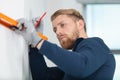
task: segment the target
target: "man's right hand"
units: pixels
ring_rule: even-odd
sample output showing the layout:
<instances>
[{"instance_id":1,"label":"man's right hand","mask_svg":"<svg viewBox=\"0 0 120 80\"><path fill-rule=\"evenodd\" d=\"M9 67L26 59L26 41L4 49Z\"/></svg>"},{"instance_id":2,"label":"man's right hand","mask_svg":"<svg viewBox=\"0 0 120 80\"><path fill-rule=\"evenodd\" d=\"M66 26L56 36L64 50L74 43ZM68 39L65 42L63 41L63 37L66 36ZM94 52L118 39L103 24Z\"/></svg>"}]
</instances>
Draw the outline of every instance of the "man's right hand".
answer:
<instances>
[{"instance_id":1,"label":"man's right hand","mask_svg":"<svg viewBox=\"0 0 120 80\"><path fill-rule=\"evenodd\" d=\"M34 45L32 46L36 47L38 43L42 40L36 33L36 31L34 25L32 21L29 21L25 19L21 18L22 19L18 19L18 26L16 26L20 29L19 30L15 30L15 32L23 36L28 45Z\"/></svg>"}]
</instances>

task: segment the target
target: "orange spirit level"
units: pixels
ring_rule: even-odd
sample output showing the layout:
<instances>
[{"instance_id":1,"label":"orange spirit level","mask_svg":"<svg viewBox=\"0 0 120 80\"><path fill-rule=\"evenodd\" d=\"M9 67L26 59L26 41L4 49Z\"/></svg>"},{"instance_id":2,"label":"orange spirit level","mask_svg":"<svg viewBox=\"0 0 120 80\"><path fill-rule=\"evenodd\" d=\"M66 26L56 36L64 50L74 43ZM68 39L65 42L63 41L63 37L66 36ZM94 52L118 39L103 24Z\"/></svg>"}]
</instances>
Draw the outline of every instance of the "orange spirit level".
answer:
<instances>
[{"instance_id":1,"label":"orange spirit level","mask_svg":"<svg viewBox=\"0 0 120 80\"><path fill-rule=\"evenodd\" d=\"M16 27L18 23L16 20L15 20L9 17L2 13L0 13L0 24L1 24L6 27L13 30L13 26L14 28L18 28Z\"/></svg>"},{"instance_id":2,"label":"orange spirit level","mask_svg":"<svg viewBox=\"0 0 120 80\"><path fill-rule=\"evenodd\" d=\"M17 24L18 26L18 22L15 20L11 18L0 12L0 24L1 24L6 27L12 30L18 29ZM48 40L48 38L41 33L39 32L37 32L37 35L44 40ZM41 20L43 17L43 16L38 20L40 21L41 21ZM36 22L37 25L35 26L36 28L38 24L38 23L37 23ZM45 14L46 13L42 14L45 15ZM39 21L39 24L41 23Z\"/></svg>"}]
</instances>

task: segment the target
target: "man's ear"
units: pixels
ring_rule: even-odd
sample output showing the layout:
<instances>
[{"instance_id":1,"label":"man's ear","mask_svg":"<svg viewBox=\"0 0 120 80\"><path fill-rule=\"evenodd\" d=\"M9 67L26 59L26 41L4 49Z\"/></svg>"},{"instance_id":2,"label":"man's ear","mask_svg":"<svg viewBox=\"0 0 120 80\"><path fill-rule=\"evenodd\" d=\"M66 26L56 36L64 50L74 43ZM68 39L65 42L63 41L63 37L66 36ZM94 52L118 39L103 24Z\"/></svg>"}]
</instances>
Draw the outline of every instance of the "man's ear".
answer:
<instances>
[{"instance_id":1,"label":"man's ear","mask_svg":"<svg viewBox=\"0 0 120 80\"><path fill-rule=\"evenodd\" d=\"M80 20L77 22L79 29L80 30L84 29L84 21L82 20Z\"/></svg>"}]
</instances>

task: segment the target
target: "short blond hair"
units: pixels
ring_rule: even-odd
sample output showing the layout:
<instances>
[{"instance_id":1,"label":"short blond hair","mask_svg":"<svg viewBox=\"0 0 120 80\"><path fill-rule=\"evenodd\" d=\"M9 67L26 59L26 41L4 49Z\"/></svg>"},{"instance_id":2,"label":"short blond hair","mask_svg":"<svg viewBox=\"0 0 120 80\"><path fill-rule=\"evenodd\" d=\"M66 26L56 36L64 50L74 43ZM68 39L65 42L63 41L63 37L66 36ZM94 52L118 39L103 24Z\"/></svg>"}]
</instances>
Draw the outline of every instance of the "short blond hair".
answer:
<instances>
[{"instance_id":1,"label":"short blond hair","mask_svg":"<svg viewBox=\"0 0 120 80\"><path fill-rule=\"evenodd\" d=\"M86 24L83 17L80 13L80 12L74 9L60 9L58 10L54 13L53 14L51 17L51 21L52 21L57 17L60 15L67 15L72 17L76 19L80 19L84 21L84 23L85 27L84 25L85 31L86 31Z\"/></svg>"}]
</instances>

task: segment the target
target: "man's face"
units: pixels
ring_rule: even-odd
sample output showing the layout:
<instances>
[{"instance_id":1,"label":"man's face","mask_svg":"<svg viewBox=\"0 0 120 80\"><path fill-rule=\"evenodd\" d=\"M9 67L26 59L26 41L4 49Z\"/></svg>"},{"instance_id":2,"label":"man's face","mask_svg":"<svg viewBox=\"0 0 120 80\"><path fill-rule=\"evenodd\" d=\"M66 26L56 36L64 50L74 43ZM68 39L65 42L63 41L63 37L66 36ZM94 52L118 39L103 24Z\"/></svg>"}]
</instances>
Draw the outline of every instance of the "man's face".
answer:
<instances>
[{"instance_id":1,"label":"man's face","mask_svg":"<svg viewBox=\"0 0 120 80\"><path fill-rule=\"evenodd\" d=\"M72 49L73 47L73 45L77 38L78 40L79 36L79 22L74 20L72 20L74 19L66 15L59 15L59 16L55 18L52 22L54 32L55 32L60 43L63 48L68 49Z\"/></svg>"}]
</instances>

